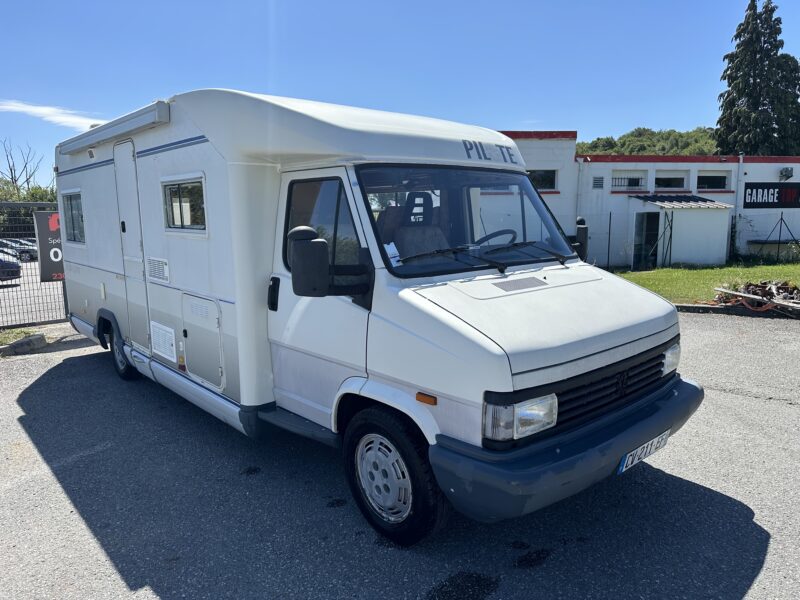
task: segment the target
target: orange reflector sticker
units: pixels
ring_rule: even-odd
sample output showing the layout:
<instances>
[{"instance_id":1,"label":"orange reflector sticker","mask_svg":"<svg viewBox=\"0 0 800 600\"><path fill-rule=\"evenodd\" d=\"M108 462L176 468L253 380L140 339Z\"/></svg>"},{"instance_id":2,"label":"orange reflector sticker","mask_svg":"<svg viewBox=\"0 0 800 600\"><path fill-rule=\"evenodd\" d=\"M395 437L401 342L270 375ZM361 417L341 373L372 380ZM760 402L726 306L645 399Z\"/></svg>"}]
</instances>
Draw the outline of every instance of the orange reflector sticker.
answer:
<instances>
[{"instance_id":1,"label":"orange reflector sticker","mask_svg":"<svg viewBox=\"0 0 800 600\"><path fill-rule=\"evenodd\" d=\"M416 396L416 400L422 403L430 405L437 405L437 397L421 392L417 392Z\"/></svg>"}]
</instances>

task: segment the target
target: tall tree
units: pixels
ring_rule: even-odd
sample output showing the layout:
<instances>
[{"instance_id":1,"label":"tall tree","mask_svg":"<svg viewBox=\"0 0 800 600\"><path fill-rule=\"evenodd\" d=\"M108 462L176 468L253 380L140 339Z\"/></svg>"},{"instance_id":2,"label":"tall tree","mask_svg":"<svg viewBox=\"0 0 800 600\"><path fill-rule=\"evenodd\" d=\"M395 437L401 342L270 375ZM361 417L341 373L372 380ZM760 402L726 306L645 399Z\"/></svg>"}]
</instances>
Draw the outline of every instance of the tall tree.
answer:
<instances>
[{"instance_id":1,"label":"tall tree","mask_svg":"<svg viewBox=\"0 0 800 600\"><path fill-rule=\"evenodd\" d=\"M729 87L719 96L720 110L716 137L720 152L725 154L742 153L753 155L782 154L796 154L800 152L800 142L797 135L800 124L800 66L795 58L781 52L783 45L781 38L781 19L775 15L777 7L771 0L765 0L760 11L756 0L750 0L743 21L738 25L732 40L736 43L734 49L723 57L726 65L721 78Z\"/></svg>"},{"instance_id":2,"label":"tall tree","mask_svg":"<svg viewBox=\"0 0 800 600\"><path fill-rule=\"evenodd\" d=\"M16 148L5 138L2 142L2 149L4 156L4 165L0 163L0 178L6 181L4 187L9 187L13 196L10 200L22 200L35 183L35 178L43 158L37 155L29 144L25 149L20 146Z\"/></svg>"}]
</instances>

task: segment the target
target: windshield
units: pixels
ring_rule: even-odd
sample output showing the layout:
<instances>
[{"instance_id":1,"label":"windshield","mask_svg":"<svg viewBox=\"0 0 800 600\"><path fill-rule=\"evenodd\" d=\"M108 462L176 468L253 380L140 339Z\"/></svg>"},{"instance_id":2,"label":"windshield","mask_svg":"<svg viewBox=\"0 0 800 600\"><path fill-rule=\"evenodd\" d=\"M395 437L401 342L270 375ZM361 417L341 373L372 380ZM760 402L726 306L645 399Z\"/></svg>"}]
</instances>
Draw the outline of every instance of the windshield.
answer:
<instances>
[{"instance_id":1,"label":"windshield","mask_svg":"<svg viewBox=\"0 0 800 600\"><path fill-rule=\"evenodd\" d=\"M360 185L369 205L377 238L389 267L396 275L408 277L482 269L545 261L563 260L574 255L560 228L525 175L521 173L453 167L409 166L367 166L358 167Z\"/></svg>"}]
</instances>

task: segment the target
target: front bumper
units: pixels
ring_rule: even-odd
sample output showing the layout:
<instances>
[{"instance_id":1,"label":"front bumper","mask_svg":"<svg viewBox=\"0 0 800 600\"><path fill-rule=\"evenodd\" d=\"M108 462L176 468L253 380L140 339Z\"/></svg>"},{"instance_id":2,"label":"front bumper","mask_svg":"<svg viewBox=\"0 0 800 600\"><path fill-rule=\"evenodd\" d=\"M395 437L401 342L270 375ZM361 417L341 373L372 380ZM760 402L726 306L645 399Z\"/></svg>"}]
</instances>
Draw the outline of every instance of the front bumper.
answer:
<instances>
[{"instance_id":1,"label":"front bumper","mask_svg":"<svg viewBox=\"0 0 800 600\"><path fill-rule=\"evenodd\" d=\"M702 403L704 391L697 383L677 377L669 384L623 409L581 427L519 449L505 452L488 450L445 436L437 436L437 443L429 448L429 459L439 486L457 510L478 521L493 522L523 515L538 510L581 491L614 473L624 455L671 428L671 434L677 432Z\"/></svg>"}]
</instances>

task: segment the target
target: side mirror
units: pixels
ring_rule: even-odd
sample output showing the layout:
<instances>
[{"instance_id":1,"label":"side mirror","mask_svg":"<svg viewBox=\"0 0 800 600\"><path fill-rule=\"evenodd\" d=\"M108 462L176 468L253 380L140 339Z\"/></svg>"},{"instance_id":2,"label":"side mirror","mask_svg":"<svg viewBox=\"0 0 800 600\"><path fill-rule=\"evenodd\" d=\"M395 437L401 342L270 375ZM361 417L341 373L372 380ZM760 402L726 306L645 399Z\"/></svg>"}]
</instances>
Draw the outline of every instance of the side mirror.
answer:
<instances>
[{"instance_id":1,"label":"side mirror","mask_svg":"<svg viewBox=\"0 0 800 600\"><path fill-rule=\"evenodd\" d=\"M291 267L292 285L294 293L298 296L313 297L323 297L328 295L330 283L329 254L327 241L319 237L317 232L312 228L307 226L300 226L291 230L288 235L289 247L289 262Z\"/></svg>"},{"instance_id":2,"label":"side mirror","mask_svg":"<svg viewBox=\"0 0 800 600\"><path fill-rule=\"evenodd\" d=\"M576 223L576 251L579 257L583 261L585 261L588 255L588 242L589 238L588 233L588 228L583 217L578 217Z\"/></svg>"}]
</instances>

